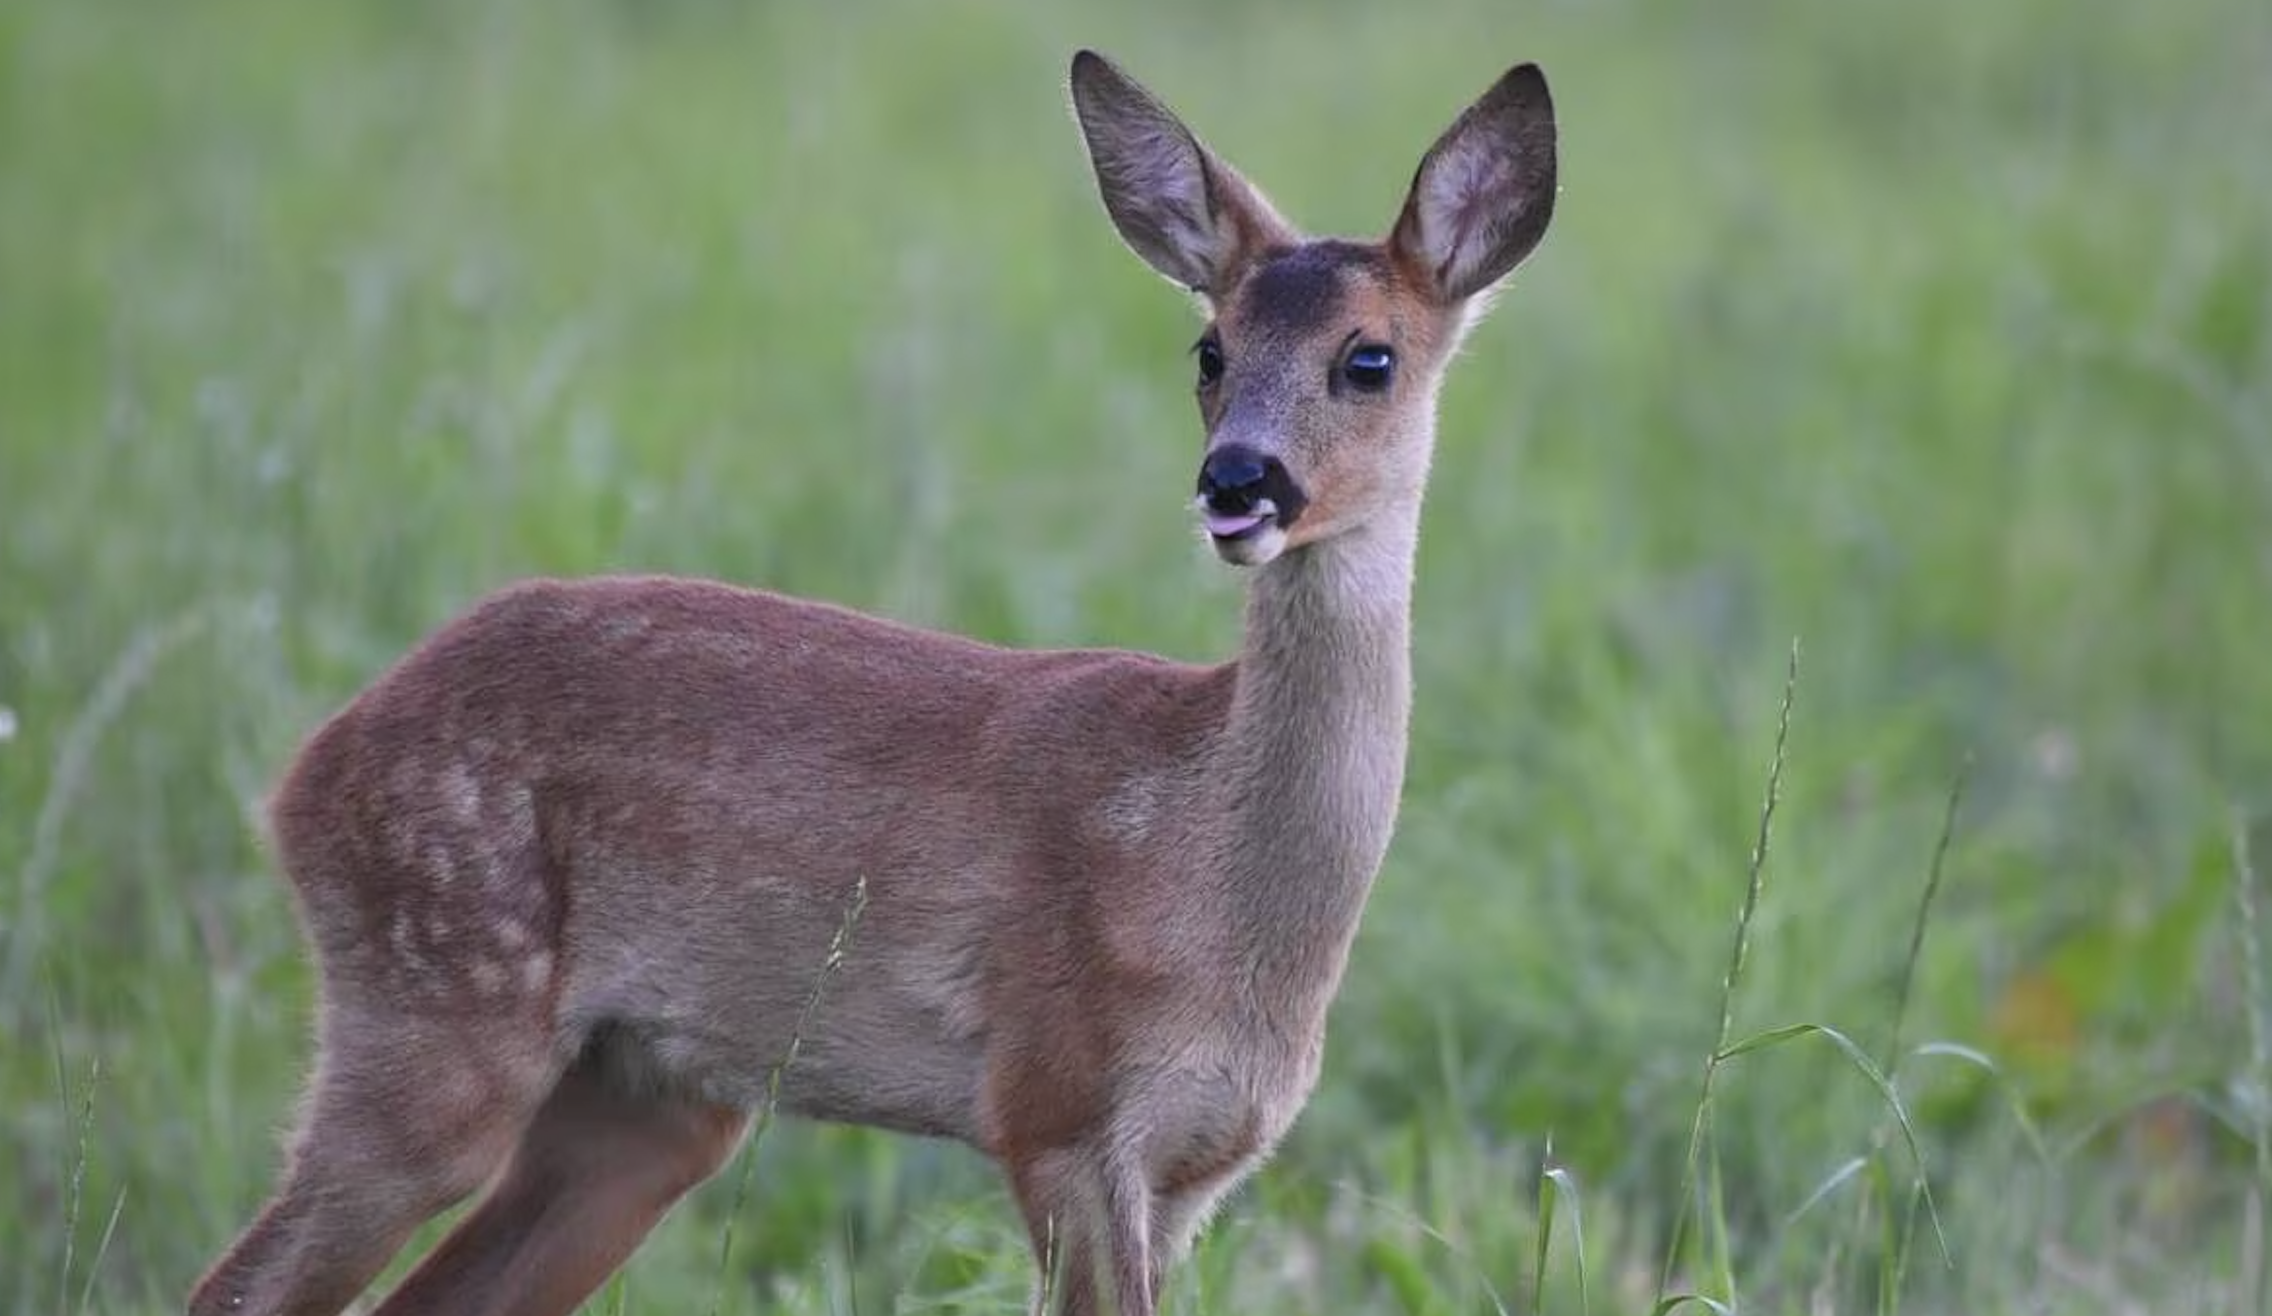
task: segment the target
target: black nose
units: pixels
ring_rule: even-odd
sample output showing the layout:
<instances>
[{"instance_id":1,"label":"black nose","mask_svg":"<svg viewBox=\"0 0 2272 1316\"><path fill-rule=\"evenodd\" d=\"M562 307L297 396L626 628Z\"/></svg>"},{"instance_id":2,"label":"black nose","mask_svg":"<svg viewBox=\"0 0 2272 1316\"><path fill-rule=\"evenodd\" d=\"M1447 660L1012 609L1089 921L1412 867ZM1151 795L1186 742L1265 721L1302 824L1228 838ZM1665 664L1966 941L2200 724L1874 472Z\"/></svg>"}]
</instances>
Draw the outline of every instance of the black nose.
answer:
<instances>
[{"instance_id":1,"label":"black nose","mask_svg":"<svg viewBox=\"0 0 2272 1316\"><path fill-rule=\"evenodd\" d=\"M1287 483L1282 465L1275 459L1238 446L1226 446L1208 454L1199 473L1197 491L1207 510L1226 515L1240 515L1250 512L1259 501L1270 496L1272 483Z\"/></svg>"}]
</instances>

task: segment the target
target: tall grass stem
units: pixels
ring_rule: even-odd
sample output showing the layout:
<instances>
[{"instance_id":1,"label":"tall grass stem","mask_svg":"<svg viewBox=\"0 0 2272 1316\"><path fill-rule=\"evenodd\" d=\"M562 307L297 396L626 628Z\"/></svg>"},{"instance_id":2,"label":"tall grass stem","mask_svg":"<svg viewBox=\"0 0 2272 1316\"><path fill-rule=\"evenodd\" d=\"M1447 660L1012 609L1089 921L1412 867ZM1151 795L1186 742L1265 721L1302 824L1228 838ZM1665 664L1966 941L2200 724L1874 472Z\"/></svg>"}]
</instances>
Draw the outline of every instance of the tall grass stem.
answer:
<instances>
[{"instance_id":1,"label":"tall grass stem","mask_svg":"<svg viewBox=\"0 0 2272 1316\"><path fill-rule=\"evenodd\" d=\"M1685 1226L1692 1212L1700 1216L1705 1212L1696 1199L1699 1168L1710 1126L1716 1076L1728 1047L1733 1023L1733 1001L1748 955L1751 929L1763 891L1765 867L1782 786L1800 667L1800 644L1795 636L1790 647L1766 788L1748 864L1746 888L1721 989L1716 1032L1704 1066L1670 1238L1656 1296L1660 1308L1664 1302L1685 1244ZM1712 1196L1716 1203L1719 1195L1715 1187ZM1707 1222L1699 1218L1699 1230Z\"/></svg>"},{"instance_id":2,"label":"tall grass stem","mask_svg":"<svg viewBox=\"0 0 2272 1316\"><path fill-rule=\"evenodd\" d=\"M855 932L865 911L868 895L867 880L863 875L855 883L838 926L799 1013L781 1058L768 1072L765 1093L741 1153L741 1165L728 1215L722 1228L718 1264L708 1316L719 1316L729 1275L737 1225L752 1186L757 1150L776 1117L784 1076L796 1060L818 1010L828 984L840 972L849 955Z\"/></svg>"}]
</instances>

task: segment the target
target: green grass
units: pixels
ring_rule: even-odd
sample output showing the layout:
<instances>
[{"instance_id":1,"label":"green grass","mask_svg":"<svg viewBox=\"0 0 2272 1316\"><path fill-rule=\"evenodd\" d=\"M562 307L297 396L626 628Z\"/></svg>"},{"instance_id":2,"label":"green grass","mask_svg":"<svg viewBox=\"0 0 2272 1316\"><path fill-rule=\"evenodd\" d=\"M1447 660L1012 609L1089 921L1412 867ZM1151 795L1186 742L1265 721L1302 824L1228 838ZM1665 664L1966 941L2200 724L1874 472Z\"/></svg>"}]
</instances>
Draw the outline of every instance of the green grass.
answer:
<instances>
[{"instance_id":1,"label":"green grass","mask_svg":"<svg viewBox=\"0 0 2272 1316\"><path fill-rule=\"evenodd\" d=\"M1384 227L1422 147L1509 61L1542 60L1561 107L1565 188L1554 229L1449 384L1416 603L1417 718L1405 811L1342 997L1318 1099L1177 1283L1176 1311L1445 1313L1546 1308L1584 1311L1646 1312L1670 1283L1748 1312L2260 1312L2271 1092L2249 854L2272 853L2272 153L2272 10L2248 0L1907 3L1265 5L549 3L20 3L0 13L0 1306L22 1311L168 1311L263 1194L303 1059L309 985L288 908L248 822L298 737L429 626L511 577L632 567L719 574L1021 644L1116 643L1205 658L1235 642L1236 581L1194 549L1182 506L1196 450L1185 307L1115 242L1094 202L1059 80L1073 45L1112 50L1309 226ZM957 1149L785 1124L765 1139L725 1273L718 1258L738 1170L706 1188L659 1232L600 1310L1016 1311L1026 1288L1020 1229L981 1165ZM1713 1062L1732 1043L1795 1022L1827 1025L1898 1087L1950 1258L1943 1264L1894 1114L1857 1062L1818 1034ZM1745 886L1793 636L1804 662L1756 904ZM1721 985L1742 909L1748 953L1723 1021ZM1935 844L1965 763L1971 775L1944 859ZM1941 882L1919 950L1910 935L1933 870Z\"/></svg>"}]
</instances>

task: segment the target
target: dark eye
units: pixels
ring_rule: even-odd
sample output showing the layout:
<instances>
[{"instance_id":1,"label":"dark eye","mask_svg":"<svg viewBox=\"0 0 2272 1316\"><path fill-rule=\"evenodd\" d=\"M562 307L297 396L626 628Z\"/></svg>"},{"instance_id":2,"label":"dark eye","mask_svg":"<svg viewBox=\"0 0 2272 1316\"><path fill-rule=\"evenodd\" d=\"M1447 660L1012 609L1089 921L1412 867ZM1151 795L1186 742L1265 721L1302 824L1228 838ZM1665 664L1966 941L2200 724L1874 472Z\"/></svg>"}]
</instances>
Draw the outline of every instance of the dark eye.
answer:
<instances>
[{"instance_id":1,"label":"dark eye","mask_svg":"<svg viewBox=\"0 0 2272 1316\"><path fill-rule=\"evenodd\" d=\"M1394 368L1394 353L1388 346L1377 344L1360 344L1351 350L1343 363L1342 372L1349 384L1360 391L1377 392L1386 389L1391 382Z\"/></svg>"},{"instance_id":2,"label":"dark eye","mask_svg":"<svg viewBox=\"0 0 2272 1316\"><path fill-rule=\"evenodd\" d=\"M1219 344L1211 338L1200 340L1195 349L1198 366L1198 384L1201 389L1209 388L1220 380L1225 370L1225 361Z\"/></svg>"}]
</instances>

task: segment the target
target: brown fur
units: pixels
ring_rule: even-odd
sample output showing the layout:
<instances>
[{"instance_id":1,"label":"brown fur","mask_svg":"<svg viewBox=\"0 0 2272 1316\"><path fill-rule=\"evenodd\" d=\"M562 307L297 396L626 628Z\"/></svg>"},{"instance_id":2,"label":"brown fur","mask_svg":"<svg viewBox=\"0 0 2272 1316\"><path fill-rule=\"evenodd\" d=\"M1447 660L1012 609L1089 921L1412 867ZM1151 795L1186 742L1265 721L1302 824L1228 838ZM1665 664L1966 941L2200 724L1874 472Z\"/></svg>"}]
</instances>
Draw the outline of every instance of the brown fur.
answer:
<instances>
[{"instance_id":1,"label":"brown fur","mask_svg":"<svg viewBox=\"0 0 2272 1316\"><path fill-rule=\"evenodd\" d=\"M1133 81L1086 53L1074 62L1073 93L1110 213L1139 255L1207 296L1228 367L1202 404L1211 446L1237 441L1272 455L1308 495L1298 521L1218 547L1256 568L1239 657L1197 668L1129 652L1017 652L726 584L658 577L529 582L497 594L430 638L313 735L273 796L272 830L322 973L319 1062L278 1194L192 1295L192 1313L337 1313L419 1223L487 1182L488 1194L379 1311L565 1313L605 1279L676 1199L730 1156L781 1059L855 887L868 891L851 958L830 980L780 1092L789 1112L965 1140L1003 1165L1063 1313L1150 1316L1161 1274L1211 1209L1284 1134L1317 1077L1328 1007L1394 820L1408 726L1410 573L1439 375L1468 319L1473 271L1505 273L1534 243L1552 198L1551 112L1535 70L1516 69L1429 156L1459 160L1459 179L1422 175L1391 243L1307 243ZM1393 386L1359 394L1334 381L1351 336L1394 346Z\"/></svg>"}]
</instances>

